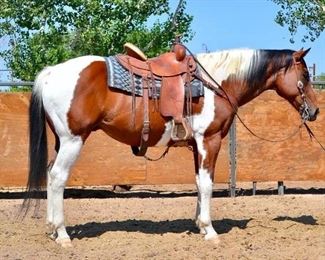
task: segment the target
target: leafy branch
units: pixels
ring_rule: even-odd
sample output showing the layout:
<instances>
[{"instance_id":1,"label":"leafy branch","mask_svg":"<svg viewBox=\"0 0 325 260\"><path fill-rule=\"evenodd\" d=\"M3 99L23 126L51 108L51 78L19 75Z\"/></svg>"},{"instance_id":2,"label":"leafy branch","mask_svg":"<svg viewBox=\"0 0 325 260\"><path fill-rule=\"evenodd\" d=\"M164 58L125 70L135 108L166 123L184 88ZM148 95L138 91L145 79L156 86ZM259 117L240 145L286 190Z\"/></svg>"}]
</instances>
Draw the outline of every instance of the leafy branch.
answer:
<instances>
[{"instance_id":1,"label":"leafy branch","mask_svg":"<svg viewBox=\"0 0 325 260\"><path fill-rule=\"evenodd\" d=\"M3 0L0 12L0 38L8 38L8 47L0 52L6 63L7 67L11 69L14 77L24 80L33 80L38 71L46 66L56 64L73 57L90 54L104 56L112 55L123 51L123 44L129 41L144 49L148 47L146 52L149 57L156 55L168 49L176 34L182 34L184 43L192 38L190 27L192 17L185 12L186 2L183 1L176 16L177 28L171 28L171 20L174 14L168 4L168 0L147 1L143 0L61 0Z\"/></svg>"},{"instance_id":2,"label":"leafy branch","mask_svg":"<svg viewBox=\"0 0 325 260\"><path fill-rule=\"evenodd\" d=\"M278 12L275 21L281 26L288 26L288 29L291 35L290 42L293 43L294 41L293 37L297 34L298 28L303 27L306 29L306 33L303 37L302 42L306 42L308 40L313 41L318 38L325 28L325 0L271 0L282 8Z\"/></svg>"}]
</instances>

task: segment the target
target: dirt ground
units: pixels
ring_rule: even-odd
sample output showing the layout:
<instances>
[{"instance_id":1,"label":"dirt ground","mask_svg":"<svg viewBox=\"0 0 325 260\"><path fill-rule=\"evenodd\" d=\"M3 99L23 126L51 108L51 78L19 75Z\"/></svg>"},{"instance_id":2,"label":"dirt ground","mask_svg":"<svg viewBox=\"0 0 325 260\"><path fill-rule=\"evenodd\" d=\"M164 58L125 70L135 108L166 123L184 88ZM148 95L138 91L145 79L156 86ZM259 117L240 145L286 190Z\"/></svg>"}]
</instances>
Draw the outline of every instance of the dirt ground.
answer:
<instances>
[{"instance_id":1,"label":"dirt ground","mask_svg":"<svg viewBox=\"0 0 325 260\"><path fill-rule=\"evenodd\" d=\"M191 190L169 193L162 191L158 193L151 190L142 191L136 189L132 192L107 196L92 198L87 194L78 198L71 196L65 200L66 222L68 231L72 238L73 248L65 249L61 248L46 236L45 217L46 202L41 200L40 218L33 218L29 215L22 221L15 219L22 200L11 198L0 199L0 259L314 259L325 259L325 194L289 195L280 196L275 195L242 196L234 198L220 197L216 191L216 197L212 199L212 214L213 224L219 235L220 241L217 245L204 240L197 230L193 220L196 203L196 194Z\"/></svg>"}]
</instances>

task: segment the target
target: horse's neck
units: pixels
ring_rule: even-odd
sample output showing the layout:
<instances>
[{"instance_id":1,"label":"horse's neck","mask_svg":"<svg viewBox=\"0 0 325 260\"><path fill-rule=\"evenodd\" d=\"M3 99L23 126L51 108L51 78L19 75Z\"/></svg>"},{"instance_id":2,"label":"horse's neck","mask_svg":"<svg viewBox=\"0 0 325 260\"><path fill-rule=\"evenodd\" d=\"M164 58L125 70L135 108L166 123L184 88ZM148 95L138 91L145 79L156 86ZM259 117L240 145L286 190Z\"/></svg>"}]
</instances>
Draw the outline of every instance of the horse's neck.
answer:
<instances>
[{"instance_id":1,"label":"horse's neck","mask_svg":"<svg viewBox=\"0 0 325 260\"><path fill-rule=\"evenodd\" d=\"M252 100L269 88L269 87L266 82L263 86L261 86L257 87L252 84L246 83L248 82L227 80L222 82L222 86L231 100L232 103L238 107L244 105Z\"/></svg>"},{"instance_id":2,"label":"horse's neck","mask_svg":"<svg viewBox=\"0 0 325 260\"><path fill-rule=\"evenodd\" d=\"M266 75L264 76L257 74L255 78L255 70L257 70L259 65L263 66L263 64L258 64L252 68L254 71L250 71L252 61L257 54L255 50L242 50L238 50L224 51L212 53L199 54L197 58L203 66L215 80L225 89L231 100L236 106L241 106L252 100L263 92L271 87L272 83L272 79L271 75ZM261 76L263 80L258 80Z\"/></svg>"}]
</instances>

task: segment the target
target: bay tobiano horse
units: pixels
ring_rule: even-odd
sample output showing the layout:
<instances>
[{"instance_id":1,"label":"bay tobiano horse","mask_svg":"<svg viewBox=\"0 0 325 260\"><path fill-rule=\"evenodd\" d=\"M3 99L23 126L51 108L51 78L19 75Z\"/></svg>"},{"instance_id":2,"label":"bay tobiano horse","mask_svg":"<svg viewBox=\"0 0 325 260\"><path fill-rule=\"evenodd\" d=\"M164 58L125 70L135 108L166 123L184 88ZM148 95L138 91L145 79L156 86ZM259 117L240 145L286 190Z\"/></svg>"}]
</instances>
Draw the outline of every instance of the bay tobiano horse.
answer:
<instances>
[{"instance_id":1,"label":"bay tobiano horse","mask_svg":"<svg viewBox=\"0 0 325 260\"><path fill-rule=\"evenodd\" d=\"M31 193L42 190L43 186L47 186L47 223L53 239L64 248L72 245L64 223L64 206L63 193L72 167L89 135L94 131L101 130L114 139L131 146L140 146L143 124L143 97L138 94L135 98L131 94L107 85L107 81L111 75L108 72L105 58L97 56L83 56L44 69L37 77L32 92L30 107L30 167L28 181L26 202L32 197ZM198 191L196 214L196 225L206 240L218 241L218 236L212 225L210 214L210 203L212 194L215 166L222 139L226 136L238 108L267 90L275 90L278 95L286 99L300 114L303 120L315 121L319 111L304 57L310 50L257 50L243 49L201 54L197 55L197 60L222 87L224 92L222 96L210 85L204 85L204 96L193 97L191 104L192 115L190 117L192 136L187 142L193 146L196 180ZM155 100L149 99L150 132L147 146L167 146L171 144L172 119L164 116L155 108ZM46 121L54 135L56 156L48 164L47 150ZM25 203L27 211L30 203ZM131 112L134 105L136 113Z\"/></svg>"}]
</instances>

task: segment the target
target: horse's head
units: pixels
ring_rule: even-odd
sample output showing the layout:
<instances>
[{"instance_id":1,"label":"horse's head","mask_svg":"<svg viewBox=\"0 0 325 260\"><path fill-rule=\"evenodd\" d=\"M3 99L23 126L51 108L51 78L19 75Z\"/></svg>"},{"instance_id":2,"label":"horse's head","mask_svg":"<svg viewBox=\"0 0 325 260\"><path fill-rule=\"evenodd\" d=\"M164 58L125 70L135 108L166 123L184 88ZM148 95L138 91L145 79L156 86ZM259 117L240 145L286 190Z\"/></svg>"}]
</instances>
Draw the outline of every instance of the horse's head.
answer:
<instances>
[{"instance_id":1,"label":"horse's head","mask_svg":"<svg viewBox=\"0 0 325 260\"><path fill-rule=\"evenodd\" d=\"M308 53L310 49L304 50L302 49L298 51L292 53L292 62L291 66L282 69L276 74L275 87L278 94L288 100L296 109L300 114L302 119L312 121L316 120L317 116L319 112L317 105L315 94L310 80L308 69L304 60L304 56Z\"/></svg>"}]
</instances>

